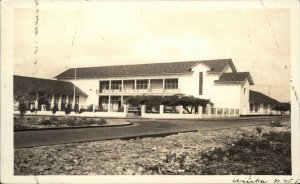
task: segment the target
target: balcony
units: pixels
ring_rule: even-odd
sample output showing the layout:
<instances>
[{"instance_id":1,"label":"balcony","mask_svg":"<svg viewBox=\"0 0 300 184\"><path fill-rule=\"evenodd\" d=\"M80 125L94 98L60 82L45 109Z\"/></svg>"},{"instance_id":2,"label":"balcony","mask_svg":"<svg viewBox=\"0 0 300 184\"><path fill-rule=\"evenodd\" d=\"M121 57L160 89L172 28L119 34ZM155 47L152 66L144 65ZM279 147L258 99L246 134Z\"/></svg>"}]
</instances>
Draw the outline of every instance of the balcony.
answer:
<instances>
[{"instance_id":1,"label":"balcony","mask_svg":"<svg viewBox=\"0 0 300 184\"><path fill-rule=\"evenodd\" d=\"M96 92L98 94L125 94L130 95L128 94L137 95L171 95L181 93L181 90L179 89L100 89L102 90L97 89Z\"/></svg>"}]
</instances>

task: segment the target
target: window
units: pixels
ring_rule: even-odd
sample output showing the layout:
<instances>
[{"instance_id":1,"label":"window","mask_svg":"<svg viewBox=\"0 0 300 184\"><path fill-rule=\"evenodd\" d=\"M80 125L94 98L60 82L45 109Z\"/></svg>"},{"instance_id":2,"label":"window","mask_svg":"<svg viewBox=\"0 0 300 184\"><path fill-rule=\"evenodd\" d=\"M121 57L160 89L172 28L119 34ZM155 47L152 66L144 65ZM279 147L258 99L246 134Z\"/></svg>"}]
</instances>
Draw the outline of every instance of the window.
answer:
<instances>
[{"instance_id":1,"label":"window","mask_svg":"<svg viewBox=\"0 0 300 184\"><path fill-rule=\"evenodd\" d=\"M121 81L111 81L111 89L121 89L121 85L122 85Z\"/></svg>"},{"instance_id":2,"label":"window","mask_svg":"<svg viewBox=\"0 0 300 184\"><path fill-rule=\"evenodd\" d=\"M112 104L115 103L119 103L117 102L121 101L121 97L119 96L111 96L111 102Z\"/></svg>"},{"instance_id":3,"label":"window","mask_svg":"<svg viewBox=\"0 0 300 184\"><path fill-rule=\"evenodd\" d=\"M137 84L137 89L147 89L148 87L148 80L138 80L136 86Z\"/></svg>"},{"instance_id":4,"label":"window","mask_svg":"<svg viewBox=\"0 0 300 184\"><path fill-rule=\"evenodd\" d=\"M268 104L266 102L264 105L264 110L267 110L268 106Z\"/></svg>"},{"instance_id":5,"label":"window","mask_svg":"<svg viewBox=\"0 0 300 184\"><path fill-rule=\"evenodd\" d=\"M202 95L203 93L203 72L199 72L199 95Z\"/></svg>"},{"instance_id":6,"label":"window","mask_svg":"<svg viewBox=\"0 0 300 184\"><path fill-rule=\"evenodd\" d=\"M254 104L252 102L250 105L250 112L253 112L254 106Z\"/></svg>"},{"instance_id":7,"label":"window","mask_svg":"<svg viewBox=\"0 0 300 184\"><path fill-rule=\"evenodd\" d=\"M100 84L100 89L109 89L109 81L101 81L99 82Z\"/></svg>"},{"instance_id":8,"label":"window","mask_svg":"<svg viewBox=\"0 0 300 184\"><path fill-rule=\"evenodd\" d=\"M165 89L178 89L178 79L165 79Z\"/></svg>"},{"instance_id":9,"label":"window","mask_svg":"<svg viewBox=\"0 0 300 184\"><path fill-rule=\"evenodd\" d=\"M244 94L246 94L246 88L244 88Z\"/></svg>"},{"instance_id":10,"label":"window","mask_svg":"<svg viewBox=\"0 0 300 184\"><path fill-rule=\"evenodd\" d=\"M255 104L255 112L258 112L259 108L259 104Z\"/></svg>"}]
</instances>

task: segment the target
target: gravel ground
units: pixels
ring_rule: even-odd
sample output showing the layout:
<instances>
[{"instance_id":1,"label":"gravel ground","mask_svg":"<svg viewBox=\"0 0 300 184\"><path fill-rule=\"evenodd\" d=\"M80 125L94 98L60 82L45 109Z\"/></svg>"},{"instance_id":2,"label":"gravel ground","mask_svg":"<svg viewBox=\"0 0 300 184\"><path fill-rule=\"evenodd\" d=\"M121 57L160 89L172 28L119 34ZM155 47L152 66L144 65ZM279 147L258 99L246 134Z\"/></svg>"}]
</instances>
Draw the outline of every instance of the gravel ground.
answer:
<instances>
[{"instance_id":1,"label":"gravel ground","mask_svg":"<svg viewBox=\"0 0 300 184\"><path fill-rule=\"evenodd\" d=\"M284 122L284 127L271 127L266 125L260 126L262 130L261 133L255 126L209 131L194 132L161 137L126 140L119 140L101 141L82 143L37 147L33 148L15 149L14 154L14 171L15 175L146 175L163 174L167 175L222 174L289 174L290 170L290 143L277 143L286 147L280 149L274 146L276 142L265 139L262 135L272 132L284 132L290 135L290 122ZM235 142L245 138L251 140L258 140L262 148L258 146L238 147L241 151L232 152L240 143ZM246 154L250 159L243 161ZM282 167L278 166L278 162L283 162ZM230 150L227 145L231 145ZM256 163L252 163L254 159ZM262 164L263 168L259 168Z\"/></svg>"}]
</instances>

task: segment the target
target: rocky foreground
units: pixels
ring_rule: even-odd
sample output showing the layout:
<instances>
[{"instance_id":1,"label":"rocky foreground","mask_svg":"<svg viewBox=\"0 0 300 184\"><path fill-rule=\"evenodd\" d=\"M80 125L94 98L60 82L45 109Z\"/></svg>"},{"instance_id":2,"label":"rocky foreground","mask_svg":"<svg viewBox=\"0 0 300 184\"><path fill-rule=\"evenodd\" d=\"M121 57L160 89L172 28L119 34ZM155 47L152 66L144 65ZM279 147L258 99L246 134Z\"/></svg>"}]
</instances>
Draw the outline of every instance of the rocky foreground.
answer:
<instances>
[{"instance_id":1,"label":"rocky foreground","mask_svg":"<svg viewBox=\"0 0 300 184\"><path fill-rule=\"evenodd\" d=\"M246 175L262 174L271 175L282 175L291 174L291 144L290 122L284 122L283 127L279 126L274 127L267 125L257 127L253 126L240 128L186 133L164 137L148 138L129 140L119 140L101 141L31 148L17 149L14 152L14 169L15 175L163 175L224 175L232 174L237 175L241 174Z\"/></svg>"}]
</instances>

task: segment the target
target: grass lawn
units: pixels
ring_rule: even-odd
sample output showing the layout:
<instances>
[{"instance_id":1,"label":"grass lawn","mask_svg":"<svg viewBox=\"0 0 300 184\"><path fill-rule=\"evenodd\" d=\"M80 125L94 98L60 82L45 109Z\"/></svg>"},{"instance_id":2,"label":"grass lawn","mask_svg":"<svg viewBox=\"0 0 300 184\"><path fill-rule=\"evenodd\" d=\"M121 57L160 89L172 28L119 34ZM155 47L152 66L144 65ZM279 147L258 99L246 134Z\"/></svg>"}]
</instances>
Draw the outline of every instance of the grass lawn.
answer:
<instances>
[{"instance_id":1,"label":"grass lawn","mask_svg":"<svg viewBox=\"0 0 300 184\"><path fill-rule=\"evenodd\" d=\"M81 143L31 148L17 149L14 152L14 175L115 175L119 174L126 175L228 175L232 174L237 175L287 175L291 174L291 142L290 121L283 122L283 127L264 125L258 127L254 126L210 131L204 131L187 133L162 137L125 140L100 141Z\"/></svg>"}]
</instances>

